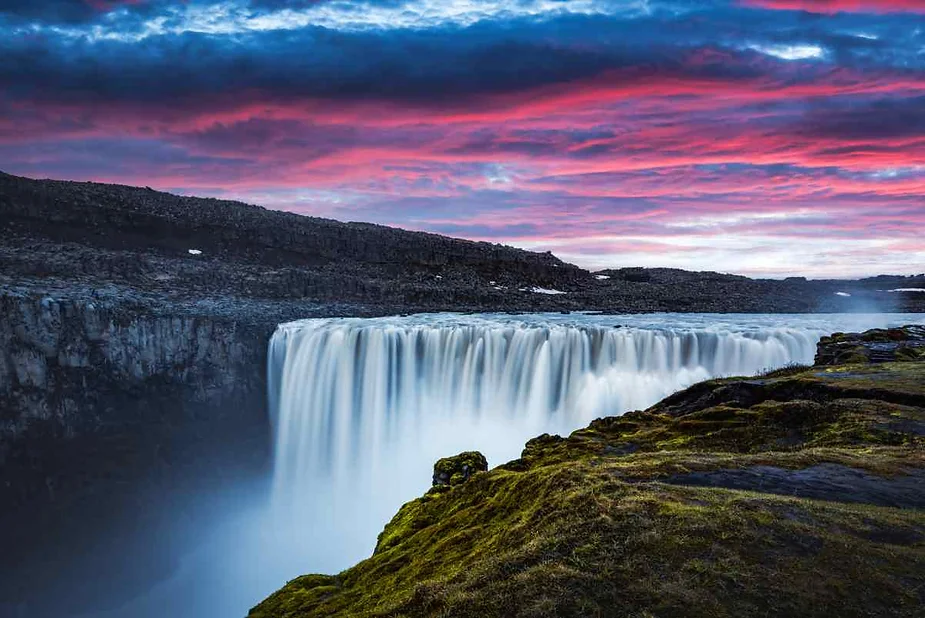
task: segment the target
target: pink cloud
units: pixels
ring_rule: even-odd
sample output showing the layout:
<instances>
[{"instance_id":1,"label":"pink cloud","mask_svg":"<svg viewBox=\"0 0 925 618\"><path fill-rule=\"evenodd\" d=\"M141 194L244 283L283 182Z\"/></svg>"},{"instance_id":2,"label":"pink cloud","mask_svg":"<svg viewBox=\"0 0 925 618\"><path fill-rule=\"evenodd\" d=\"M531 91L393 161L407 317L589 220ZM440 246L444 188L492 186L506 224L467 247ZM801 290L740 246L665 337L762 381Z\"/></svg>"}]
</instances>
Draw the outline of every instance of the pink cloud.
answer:
<instances>
[{"instance_id":1,"label":"pink cloud","mask_svg":"<svg viewBox=\"0 0 925 618\"><path fill-rule=\"evenodd\" d=\"M745 4L763 8L787 10L800 10L819 13L855 12L883 13L904 12L925 12L925 4L920 0L744 0Z\"/></svg>"}]
</instances>

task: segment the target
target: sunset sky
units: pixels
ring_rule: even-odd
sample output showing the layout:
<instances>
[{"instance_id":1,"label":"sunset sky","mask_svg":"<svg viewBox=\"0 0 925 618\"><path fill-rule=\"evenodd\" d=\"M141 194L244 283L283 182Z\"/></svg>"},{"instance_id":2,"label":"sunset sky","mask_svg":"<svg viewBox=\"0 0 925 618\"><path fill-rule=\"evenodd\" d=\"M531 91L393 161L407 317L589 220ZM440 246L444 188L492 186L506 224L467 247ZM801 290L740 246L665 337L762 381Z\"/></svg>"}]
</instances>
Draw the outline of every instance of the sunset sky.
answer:
<instances>
[{"instance_id":1,"label":"sunset sky","mask_svg":"<svg viewBox=\"0 0 925 618\"><path fill-rule=\"evenodd\" d=\"M769 276L840 277L925 271L925 0L113 0L0 0L0 170L21 175L144 185L179 193L239 199L273 208L346 220L370 221L547 251L585 267L667 266Z\"/></svg>"}]
</instances>

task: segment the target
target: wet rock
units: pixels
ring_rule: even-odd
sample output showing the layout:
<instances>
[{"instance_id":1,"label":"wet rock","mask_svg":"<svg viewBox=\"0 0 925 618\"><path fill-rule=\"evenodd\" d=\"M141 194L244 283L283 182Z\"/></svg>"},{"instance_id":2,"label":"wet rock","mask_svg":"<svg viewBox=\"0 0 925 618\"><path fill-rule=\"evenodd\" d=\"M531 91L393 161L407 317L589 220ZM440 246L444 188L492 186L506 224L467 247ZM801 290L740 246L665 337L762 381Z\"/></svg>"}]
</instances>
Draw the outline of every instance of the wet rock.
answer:
<instances>
[{"instance_id":1,"label":"wet rock","mask_svg":"<svg viewBox=\"0 0 925 618\"><path fill-rule=\"evenodd\" d=\"M830 336L822 338L817 346L815 365L827 366L857 363L875 363L912 361L925 359L925 326L910 325L901 328L881 329L874 329L861 333L835 333Z\"/></svg>"},{"instance_id":2,"label":"wet rock","mask_svg":"<svg viewBox=\"0 0 925 618\"><path fill-rule=\"evenodd\" d=\"M676 475L663 479L666 483L743 490L839 502L858 503L905 508L925 508L925 471L911 468L908 475L885 478L860 470L837 464L825 463L801 469L790 470L774 466L762 465L739 469L725 469Z\"/></svg>"},{"instance_id":3,"label":"wet rock","mask_svg":"<svg viewBox=\"0 0 925 618\"><path fill-rule=\"evenodd\" d=\"M477 451L462 452L456 456L439 459L434 466L432 483L434 487L455 486L468 481L472 475L478 472L488 471L487 461L483 454Z\"/></svg>"}]
</instances>

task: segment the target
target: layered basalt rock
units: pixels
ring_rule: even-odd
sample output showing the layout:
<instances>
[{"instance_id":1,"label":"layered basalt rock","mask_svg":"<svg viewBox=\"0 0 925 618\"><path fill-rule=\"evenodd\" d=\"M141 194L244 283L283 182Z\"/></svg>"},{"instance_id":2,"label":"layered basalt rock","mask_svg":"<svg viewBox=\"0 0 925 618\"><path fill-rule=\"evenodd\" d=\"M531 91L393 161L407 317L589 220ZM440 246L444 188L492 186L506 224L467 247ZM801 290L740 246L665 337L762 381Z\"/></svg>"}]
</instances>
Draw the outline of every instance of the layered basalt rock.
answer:
<instances>
[{"instance_id":1,"label":"layered basalt rock","mask_svg":"<svg viewBox=\"0 0 925 618\"><path fill-rule=\"evenodd\" d=\"M109 299L100 296L63 298L41 295L8 293L0 296L0 310L5 318L0 324L0 458L5 482L0 487L8 505L26 501L47 489L49 500L61 483L56 477L81 466L79 461L55 471L55 442L130 433L160 425L166 428L194 420L197 415L210 414L217 423L238 413L258 423L266 419L262 403L249 410L244 406L231 406L231 402L260 402L265 396L265 350L268 328L256 326L246 327L235 322L188 315L162 315L140 311L124 299Z\"/></svg>"},{"instance_id":2,"label":"layered basalt rock","mask_svg":"<svg viewBox=\"0 0 925 618\"><path fill-rule=\"evenodd\" d=\"M50 294L10 286L0 289L0 483L0 613L28 600L30 615L51 617L80 608L56 606L54 597L35 596L35 579L57 575L62 581L74 577L69 563L89 550L86 539L97 538L112 544L137 542L140 526L162 530L169 506L198 490L218 490L231 479L248 478L265 473L269 460L270 440L266 406L266 341L274 325L198 313L195 307L164 307L133 291L95 290L74 286ZM133 582L115 587L120 590L148 584L153 570L163 575L183 548L162 542L165 564L128 564L117 576ZM178 518L185 507L176 506Z\"/></svg>"}]
</instances>

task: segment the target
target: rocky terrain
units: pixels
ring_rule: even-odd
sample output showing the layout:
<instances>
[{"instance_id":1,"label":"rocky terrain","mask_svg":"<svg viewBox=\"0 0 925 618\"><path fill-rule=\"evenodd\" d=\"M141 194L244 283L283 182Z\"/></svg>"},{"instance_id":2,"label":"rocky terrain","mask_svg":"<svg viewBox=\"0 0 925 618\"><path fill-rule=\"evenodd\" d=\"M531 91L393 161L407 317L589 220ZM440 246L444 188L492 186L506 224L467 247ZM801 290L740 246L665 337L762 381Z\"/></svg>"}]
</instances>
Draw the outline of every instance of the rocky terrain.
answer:
<instances>
[{"instance_id":1,"label":"rocky terrain","mask_svg":"<svg viewBox=\"0 0 925 618\"><path fill-rule=\"evenodd\" d=\"M54 286L64 294L76 283L95 288L117 285L130 297L137 294L141 305L149 301L145 293L170 301L216 299L213 305L232 304L236 319L263 315L267 303L280 303L268 321L305 312L282 301L309 306L330 305L330 312L367 315L431 311L535 311L596 310L612 312L679 311L704 312L791 312L872 310L925 311L925 293L888 290L925 288L925 274L915 277L880 277L856 281L754 280L741 276L662 269L627 268L590 273L547 254L533 253L495 244L474 242L362 223L346 223L274 211L235 202L176 196L147 189L94 183L38 181L0 174L0 285L43 290Z\"/></svg>"},{"instance_id":2,"label":"rocky terrain","mask_svg":"<svg viewBox=\"0 0 925 618\"><path fill-rule=\"evenodd\" d=\"M597 420L566 438L544 435L528 442L520 458L485 472L478 452L438 461L433 490L404 506L383 530L371 558L337 575L309 575L295 579L251 611L250 618L290 618L316 616L564 617L575 616L921 616L925 600L925 361L925 333L916 327L851 335L837 334L821 342L815 367L796 366L753 377L710 380L673 395L647 410Z\"/></svg>"}]
</instances>

